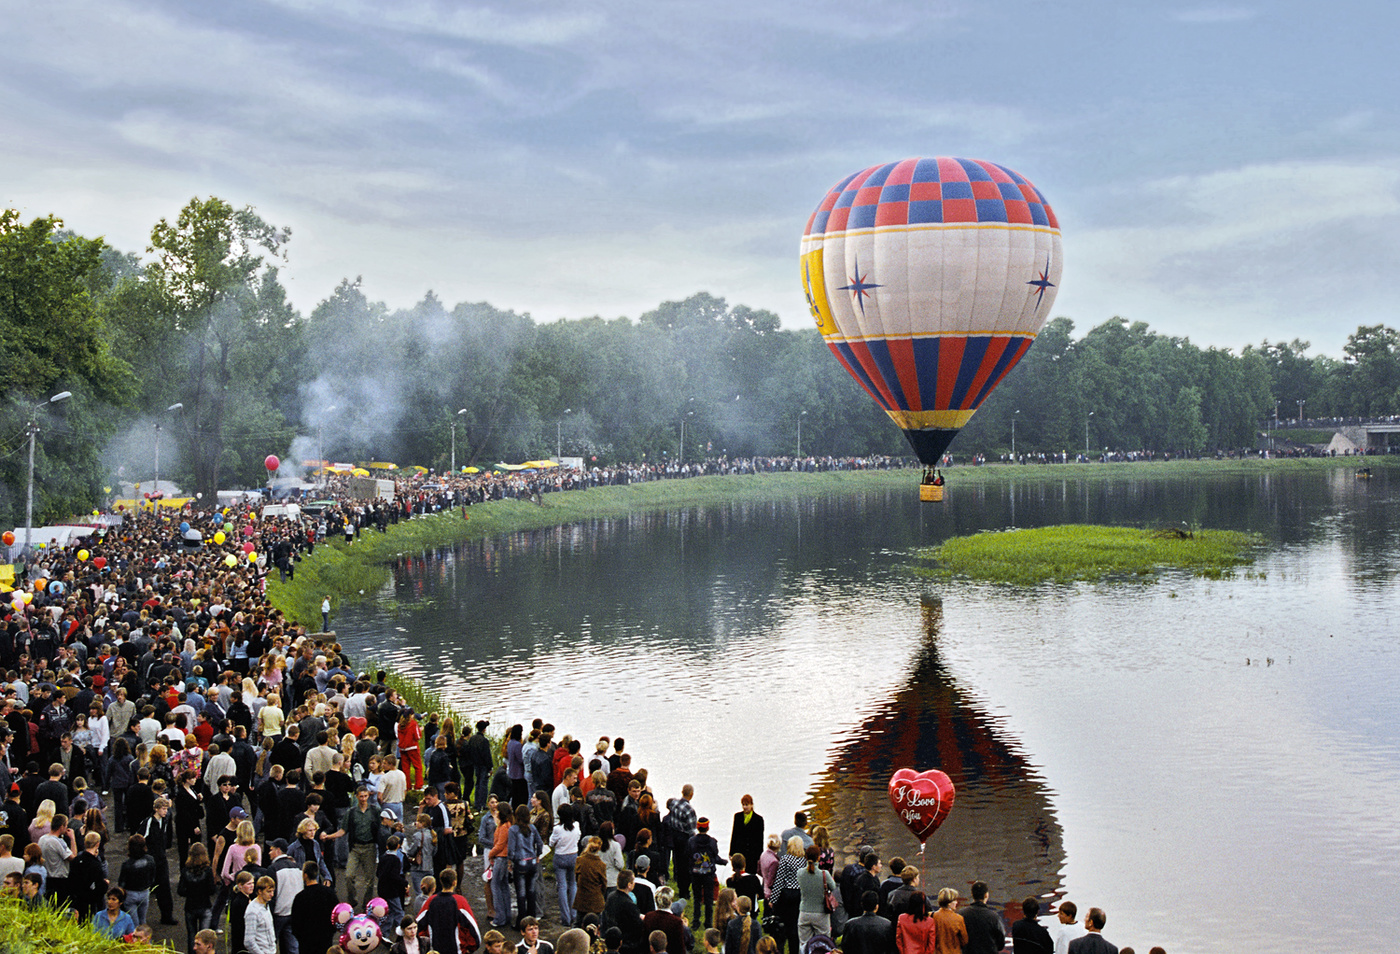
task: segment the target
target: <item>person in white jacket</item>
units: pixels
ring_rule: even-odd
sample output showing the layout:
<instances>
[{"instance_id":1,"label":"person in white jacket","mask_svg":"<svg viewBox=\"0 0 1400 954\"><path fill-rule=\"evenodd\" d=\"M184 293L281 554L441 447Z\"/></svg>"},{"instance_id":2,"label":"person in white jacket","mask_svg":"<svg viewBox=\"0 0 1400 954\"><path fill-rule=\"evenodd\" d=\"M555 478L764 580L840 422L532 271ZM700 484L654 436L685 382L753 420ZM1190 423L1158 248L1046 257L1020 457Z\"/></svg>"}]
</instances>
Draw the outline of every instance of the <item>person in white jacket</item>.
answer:
<instances>
[{"instance_id":1,"label":"person in white jacket","mask_svg":"<svg viewBox=\"0 0 1400 954\"><path fill-rule=\"evenodd\" d=\"M249 954L277 954L276 932L270 906L276 887L276 881L270 876L261 876L256 883L257 895L248 905L245 916L244 945Z\"/></svg>"}]
</instances>

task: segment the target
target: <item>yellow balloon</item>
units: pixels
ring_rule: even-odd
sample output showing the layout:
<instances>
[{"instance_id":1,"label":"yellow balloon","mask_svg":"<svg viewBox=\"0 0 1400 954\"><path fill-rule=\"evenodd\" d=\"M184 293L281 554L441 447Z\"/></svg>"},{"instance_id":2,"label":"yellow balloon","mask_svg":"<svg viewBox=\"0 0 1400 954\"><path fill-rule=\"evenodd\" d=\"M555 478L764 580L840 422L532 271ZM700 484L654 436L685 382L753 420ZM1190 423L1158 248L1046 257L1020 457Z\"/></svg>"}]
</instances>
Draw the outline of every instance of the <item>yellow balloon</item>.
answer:
<instances>
[{"instance_id":1,"label":"yellow balloon","mask_svg":"<svg viewBox=\"0 0 1400 954\"><path fill-rule=\"evenodd\" d=\"M223 531L217 531L214 536L214 540L216 544L221 545L225 542L226 537Z\"/></svg>"},{"instance_id":2,"label":"yellow balloon","mask_svg":"<svg viewBox=\"0 0 1400 954\"><path fill-rule=\"evenodd\" d=\"M255 563L257 559L257 555L256 551L250 552L247 555L248 562Z\"/></svg>"},{"instance_id":3,"label":"yellow balloon","mask_svg":"<svg viewBox=\"0 0 1400 954\"><path fill-rule=\"evenodd\" d=\"M100 516L100 512L98 510L94 510L91 514L95 517Z\"/></svg>"},{"instance_id":4,"label":"yellow balloon","mask_svg":"<svg viewBox=\"0 0 1400 954\"><path fill-rule=\"evenodd\" d=\"M86 561L89 557L89 551L85 549L80 549L77 554L77 558L81 561Z\"/></svg>"},{"instance_id":5,"label":"yellow balloon","mask_svg":"<svg viewBox=\"0 0 1400 954\"><path fill-rule=\"evenodd\" d=\"M232 567L236 566L237 562L236 558L231 554L230 554L225 557L224 561L225 565L231 568Z\"/></svg>"},{"instance_id":6,"label":"yellow balloon","mask_svg":"<svg viewBox=\"0 0 1400 954\"><path fill-rule=\"evenodd\" d=\"M23 600L26 605L30 604L33 598L32 594L28 592L24 592L22 595Z\"/></svg>"}]
</instances>

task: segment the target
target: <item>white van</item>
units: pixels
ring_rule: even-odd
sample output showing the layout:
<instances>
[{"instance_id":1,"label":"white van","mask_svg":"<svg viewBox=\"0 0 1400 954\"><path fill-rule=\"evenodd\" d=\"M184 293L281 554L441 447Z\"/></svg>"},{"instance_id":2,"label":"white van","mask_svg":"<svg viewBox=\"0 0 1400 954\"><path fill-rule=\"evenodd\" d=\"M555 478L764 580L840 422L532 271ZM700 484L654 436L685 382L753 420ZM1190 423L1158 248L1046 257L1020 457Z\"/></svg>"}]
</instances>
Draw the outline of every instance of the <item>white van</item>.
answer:
<instances>
[{"instance_id":1,"label":"white van","mask_svg":"<svg viewBox=\"0 0 1400 954\"><path fill-rule=\"evenodd\" d=\"M301 507L295 503L283 503L281 504L270 504L263 506L262 517L265 520L276 517L291 521L299 521L301 517Z\"/></svg>"}]
</instances>

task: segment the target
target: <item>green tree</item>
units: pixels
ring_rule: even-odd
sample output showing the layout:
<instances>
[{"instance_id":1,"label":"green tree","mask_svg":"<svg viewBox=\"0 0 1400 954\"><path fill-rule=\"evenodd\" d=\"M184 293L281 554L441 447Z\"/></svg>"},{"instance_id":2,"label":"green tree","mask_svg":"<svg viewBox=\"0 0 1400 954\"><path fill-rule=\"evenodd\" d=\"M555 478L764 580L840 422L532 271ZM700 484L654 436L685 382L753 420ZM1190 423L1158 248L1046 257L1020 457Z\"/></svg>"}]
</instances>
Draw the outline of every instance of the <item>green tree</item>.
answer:
<instances>
[{"instance_id":1,"label":"green tree","mask_svg":"<svg viewBox=\"0 0 1400 954\"><path fill-rule=\"evenodd\" d=\"M226 473L250 483L261 476L258 464L267 453L284 452L291 433L285 422L296 415L295 392L285 385L296 376L303 355L298 316L287 303L272 261L282 256L290 233L265 223L250 206L238 210L220 198L191 199L173 224L161 218L153 230L149 250L154 256L144 277L163 307L166 354L179 370L155 389L163 392L154 407L177 394L184 406L178 429L190 454L187 461L197 491L213 496Z\"/></svg>"},{"instance_id":2,"label":"green tree","mask_svg":"<svg viewBox=\"0 0 1400 954\"><path fill-rule=\"evenodd\" d=\"M34 418L39 426L35 452L35 517L40 520L87 510L97 497L101 480L99 451L113 427L113 408L127 404L135 392L132 368L114 353L111 329L92 297L94 277L101 267L104 242L63 233L61 220L49 215L24 224L17 211L0 211L0 379L5 382L6 397L0 408L0 513L5 521L17 523L23 516L27 478L26 425ZM73 391L74 399L60 406L34 409L51 395L64 390Z\"/></svg>"}]
</instances>

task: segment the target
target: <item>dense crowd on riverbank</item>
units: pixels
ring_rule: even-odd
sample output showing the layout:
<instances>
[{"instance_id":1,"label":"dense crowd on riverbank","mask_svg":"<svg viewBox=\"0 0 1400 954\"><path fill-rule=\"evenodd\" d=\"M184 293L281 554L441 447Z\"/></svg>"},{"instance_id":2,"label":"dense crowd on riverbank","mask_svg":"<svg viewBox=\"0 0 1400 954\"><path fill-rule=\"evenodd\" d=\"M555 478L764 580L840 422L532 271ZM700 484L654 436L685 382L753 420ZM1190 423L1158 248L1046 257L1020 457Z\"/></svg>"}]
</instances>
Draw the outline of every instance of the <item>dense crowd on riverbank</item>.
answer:
<instances>
[{"instance_id":1,"label":"dense crowd on riverbank","mask_svg":"<svg viewBox=\"0 0 1400 954\"><path fill-rule=\"evenodd\" d=\"M1000 950L1004 919L978 897L959 914L952 895L925 900L915 871L864 849L839 860L822 830L800 818L779 835L746 803L734 817L734 835L722 853L691 790L654 793L622 739L587 742L545 724L510 727L502 741L454 722L448 714L412 710L380 673L355 671L330 637L294 624L265 601L266 575L315 543L301 528L265 521L232 507L225 513L136 514L80 547L45 549L24 580L30 600L9 608L0 631L0 666L5 672L0 773L5 831L19 892L66 901L95 929L124 936L148 925L181 950L195 950L201 930L223 928L220 949L258 954L320 954L335 942L330 917L336 903L373 904L387 946L399 943L406 954L497 946L505 935L531 938L529 919L550 916L554 929L578 922L611 934L622 954L722 949L731 954L797 949L835 935L848 952L887 954L960 949L959 922L973 950ZM186 544L191 531L250 556ZM406 913L427 934L428 942L397 934ZM1034 901L1035 914L1010 925L1013 938L1045 919ZM491 874L489 895L472 876L484 862Z\"/></svg>"}]
</instances>

